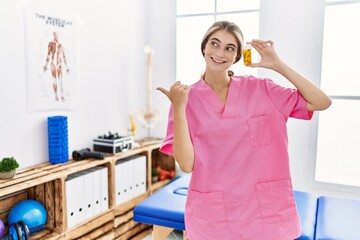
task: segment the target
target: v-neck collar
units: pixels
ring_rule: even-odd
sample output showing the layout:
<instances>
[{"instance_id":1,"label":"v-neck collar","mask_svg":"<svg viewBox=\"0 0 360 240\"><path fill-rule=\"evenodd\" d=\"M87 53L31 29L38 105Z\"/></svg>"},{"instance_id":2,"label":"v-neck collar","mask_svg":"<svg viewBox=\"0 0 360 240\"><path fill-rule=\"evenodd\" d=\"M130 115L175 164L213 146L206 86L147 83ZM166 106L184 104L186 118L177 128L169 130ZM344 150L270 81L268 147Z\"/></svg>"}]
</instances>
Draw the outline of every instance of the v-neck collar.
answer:
<instances>
[{"instance_id":1,"label":"v-neck collar","mask_svg":"<svg viewBox=\"0 0 360 240\"><path fill-rule=\"evenodd\" d=\"M237 107L237 102L239 94L239 91L237 91L233 78L230 78L230 81L227 96L225 103L223 103L219 97L211 87L206 83L204 79L201 80L201 87L202 91L200 91L200 92L202 96L201 97L208 103L210 108L212 108L211 110L215 112L221 119L227 118L231 118L235 116L235 112Z\"/></svg>"}]
</instances>

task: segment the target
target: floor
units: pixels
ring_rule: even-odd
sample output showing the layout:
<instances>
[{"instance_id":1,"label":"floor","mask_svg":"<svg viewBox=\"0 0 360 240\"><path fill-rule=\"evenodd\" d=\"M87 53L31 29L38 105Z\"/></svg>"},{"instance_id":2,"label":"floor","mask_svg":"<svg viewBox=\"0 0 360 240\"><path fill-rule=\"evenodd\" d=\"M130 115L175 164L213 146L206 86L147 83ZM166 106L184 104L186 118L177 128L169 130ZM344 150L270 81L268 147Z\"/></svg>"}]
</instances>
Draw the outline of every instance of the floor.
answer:
<instances>
[{"instance_id":1,"label":"floor","mask_svg":"<svg viewBox=\"0 0 360 240\"><path fill-rule=\"evenodd\" d=\"M183 236L182 231L176 231L176 230L172 232L166 239L167 240L182 240L183 238ZM142 239L143 240L151 240L151 235L148 236Z\"/></svg>"}]
</instances>

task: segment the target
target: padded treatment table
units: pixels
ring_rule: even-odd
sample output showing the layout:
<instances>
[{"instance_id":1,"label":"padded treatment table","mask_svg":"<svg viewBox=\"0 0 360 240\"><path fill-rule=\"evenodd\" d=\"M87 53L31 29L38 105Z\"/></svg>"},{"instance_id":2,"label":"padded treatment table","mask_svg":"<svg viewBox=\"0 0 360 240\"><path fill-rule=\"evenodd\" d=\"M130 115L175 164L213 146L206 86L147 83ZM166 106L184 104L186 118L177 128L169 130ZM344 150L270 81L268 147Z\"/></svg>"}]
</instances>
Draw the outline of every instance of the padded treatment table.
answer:
<instances>
[{"instance_id":1,"label":"padded treatment table","mask_svg":"<svg viewBox=\"0 0 360 240\"><path fill-rule=\"evenodd\" d=\"M164 240L174 229L181 230L185 230L184 218L184 214L187 190L191 174L187 174L176 179L154 193L135 207L133 212L134 214L133 220L137 222L153 225L153 230L152 239L157 240ZM305 240L314 239L315 226L317 206L317 198L310 194L303 192L294 191L295 198L302 226L302 235L296 240Z\"/></svg>"},{"instance_id":2,"label":"padded treatment table","mask_svg":"<svg viewBox=\"0 0 360 240\"><path fill-rule=\"evenodd\" d=\"M135 207L133 211L134 215L133 220L137 222L153 225L153 236L152 238L157 240L164 239L175 229L180 230L185 230L184 217L185 204L187 193L187 189L190 179L191 174L187 174L174 180L154 193Z\"/></svg>"},{"instance_id":3,"label":"padded treatment table","mask_svg":"<svg viewBox=\"0 0 360 240\"><path fill-rule=\"evenodd\" d=\"M302 231L301 236L296 239L297 240L313 240L315 236L315 228L316 220L317 208L317 204L318 198L313 195L305 192L295 191L294 192L294 193L296 204L298 211L301 223Z\"/></svg>"},{"instance_id":4,"label":"padded treatment table","mask_svg":"<svg viewBox=\"0 0 360 240\"><path fill-rule=\"evenodd\" d=\"M343 199L332 197L319 197L318 202L318 209L316 231L316 239L327 240L360 240L360 200Z\"/></svg>"}]
</instances>

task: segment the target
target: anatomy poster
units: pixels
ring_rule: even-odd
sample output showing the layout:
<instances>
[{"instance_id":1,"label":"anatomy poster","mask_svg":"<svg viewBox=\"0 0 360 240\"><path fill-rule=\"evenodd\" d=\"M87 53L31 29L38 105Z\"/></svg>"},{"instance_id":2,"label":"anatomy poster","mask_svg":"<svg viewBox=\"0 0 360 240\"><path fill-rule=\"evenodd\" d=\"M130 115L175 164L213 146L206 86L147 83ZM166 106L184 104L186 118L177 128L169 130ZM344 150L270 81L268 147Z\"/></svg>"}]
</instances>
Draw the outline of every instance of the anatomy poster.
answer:
<instances>
[{"instance_id":1,"label":"anatomy poster","mask_svg":"<svg viewBox=\"0 0 360 240\"><path fill-rule=\"evenodd\" d=\"M49 13L41 10L37 11L33 9L26 9L24 13L25 23L25 55L26 75L27 105L28 111L70 110L77 108L79 103L79 64L78 60L79 44L79 33L75 18L61 14L55 13Z\"/></svg>"}]
</instances>

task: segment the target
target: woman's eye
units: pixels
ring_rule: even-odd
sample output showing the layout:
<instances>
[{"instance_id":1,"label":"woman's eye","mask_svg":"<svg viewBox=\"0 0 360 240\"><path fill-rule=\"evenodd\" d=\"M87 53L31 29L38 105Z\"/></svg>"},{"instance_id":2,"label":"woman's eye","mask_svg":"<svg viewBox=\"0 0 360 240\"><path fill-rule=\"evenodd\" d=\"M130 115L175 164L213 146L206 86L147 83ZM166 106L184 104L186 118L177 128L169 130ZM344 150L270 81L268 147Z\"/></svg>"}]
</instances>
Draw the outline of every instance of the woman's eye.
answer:
<instances>
[{"instance_id":1,"label":"woman's eye","mask_svg":"<svg viewBox=\"0 0 360 240\"><path fill-rule=\"evenodd\" d=\"M227 47L227 50L230 51L234 51L236 50L232 47Z\"/></svg>"},{"instance_id":2,"label":"woman's eye","mask_svg":"<svg viewBox=\"0 0 360 240\"><path fill-rule=\"evenodd\" d=\"M211 42L211 45L215 47L219 46L218 45L218 43L216 42Z\"/></svg>"}]
</instances>

